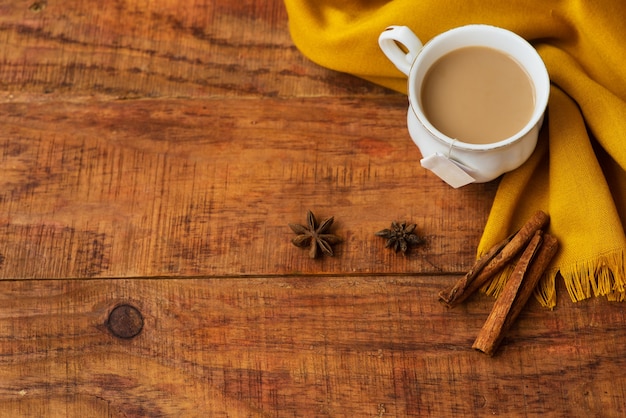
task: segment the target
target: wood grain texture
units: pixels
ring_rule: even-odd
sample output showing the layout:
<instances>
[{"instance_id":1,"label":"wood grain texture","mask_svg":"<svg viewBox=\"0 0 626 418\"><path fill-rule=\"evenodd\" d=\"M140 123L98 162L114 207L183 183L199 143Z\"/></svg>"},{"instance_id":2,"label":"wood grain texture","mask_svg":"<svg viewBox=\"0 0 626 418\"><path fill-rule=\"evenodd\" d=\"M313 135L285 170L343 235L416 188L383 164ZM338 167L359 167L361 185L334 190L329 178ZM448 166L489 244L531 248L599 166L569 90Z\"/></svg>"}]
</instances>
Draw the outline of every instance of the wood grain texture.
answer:
<instances>
[{"instance_id":1,"label":"wood grain texture","mask_svg":"<svg viewBox=\"0 0 626 418\"><path fill-rule=\"evenodd\" d=\"M205 0L27 1L0 1L0 417L270 417L623 416L626 381L622 376L626 343L623 307L595 299L574 305L563 299L552 313L530 302L493 359L470 348L494 301L479 294L452 311L437 302L437 294L469 269L498 184L473 185L454 191L419 166L420 155L406 134L406 97L350 76L322 69L304 58L290 42L286 12L280 0ZM290 242L289 222L302 223L309 208L319 217L336 216L333 231L344 238L333 258L311 260ZM376 233L394 220L415 222L428 244L404 257L387 250ZM110 313L121 304L136 307L144 322L140 332L111 333Z\"/></svg>"},{"instance_id":2,"label":"wood grain texture","mask_svg":"<svg viewBox=\"0 0 626 418\"><path fill-rule=\"evenodd\" d=\"M0 88L15 96L30 93L59 96L100 96L126 99L152 97L307 96L355 94L388 95L388 91L342 74L327 71L310 63L297 51L289 37L286 12L282 1L240 0L194 0L182 2L178 0L117 0L98 4L85 0L69 0L61 2L49 0L17 1L0 0L0 36L3 46L0 50Z\"/></svg>"},{"instance_id":3,"label":"wood grain texture","mask_svg":"<svg viewBox=\"0 0 626 418\"><path fill-rule=\"evenodd\" d=\"M405 115L405 99L303 99L263 99L253 107L248 99L141 101L7 103L0 106L0 117L5 128L5 138L0 144L0 252L5 256L0 276L7 278L133 277L183 275L265 275L318 272L320 268L329 273L436 273L461 271L471 263L495 185L475 185L459 190L442 187L442 182L419 166L419 152L401 128ZM290 244L293 234L286 224L304 222L308 208L320 217L335 216L334 231L344 239L333 259L308 261L306 253ZM416 222L428 245L404 258L384 249L384 240L373 235L394 220ZM449 222L456 212L464 215L462 223Z\"/></svg>"},{"instance_id":4,"label":"wood grain texture","mask_svg":"<svg viewBox=\"0 0 626 418\"><path fill-rule=\"evenodd\" d=\"M0 411L17 410L40 416L62 416L68 404L73 411L96 417L141 416L204 416L221 417L274 416L318 417L459 416L619 416L625 412L623 401L626 379L616 371L626 366L623 354L625 349L624 310L596 299L585 303L582 309L564 301L551 313L534 303L524 312L494 359L470 349L473 339L490 311L492 300L480 296L460 309L450 310L437 303L437 292L448 277L374 277L277 278L150 280L24 281L4 282L0 323ZM146 319L142 334L131 340L115 339L104 326L111 307L123 302L135 305Z\"/></svg>"}]
</instances>

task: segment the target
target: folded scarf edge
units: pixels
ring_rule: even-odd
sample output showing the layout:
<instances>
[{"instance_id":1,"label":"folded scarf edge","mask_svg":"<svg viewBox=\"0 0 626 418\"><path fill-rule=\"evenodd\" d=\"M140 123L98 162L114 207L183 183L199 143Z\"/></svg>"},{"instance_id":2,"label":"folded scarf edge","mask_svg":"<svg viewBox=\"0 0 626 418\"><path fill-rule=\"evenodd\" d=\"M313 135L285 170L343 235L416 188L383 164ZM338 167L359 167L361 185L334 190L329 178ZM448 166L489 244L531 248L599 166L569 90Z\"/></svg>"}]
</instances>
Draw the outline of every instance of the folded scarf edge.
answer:
<instances>
[{"instance_id":1,"label":"folded scarf edge","mask_svg":"<svg viewBox=\"0 0 626 418\"><path fill-rule=\"evenodd\" d=\"M605 296L610 302L621 302L626 300L626 248L617 248L603 253L592 259L574 262L547 270L539 282L534 292L534 296L543 307L553 309L556 305L556 277L562 277L571 300L575 303L594 297ZM495 298L499 296L514 267L510 265L482 287L482 292Z\"/></svg>"}]
</instances>

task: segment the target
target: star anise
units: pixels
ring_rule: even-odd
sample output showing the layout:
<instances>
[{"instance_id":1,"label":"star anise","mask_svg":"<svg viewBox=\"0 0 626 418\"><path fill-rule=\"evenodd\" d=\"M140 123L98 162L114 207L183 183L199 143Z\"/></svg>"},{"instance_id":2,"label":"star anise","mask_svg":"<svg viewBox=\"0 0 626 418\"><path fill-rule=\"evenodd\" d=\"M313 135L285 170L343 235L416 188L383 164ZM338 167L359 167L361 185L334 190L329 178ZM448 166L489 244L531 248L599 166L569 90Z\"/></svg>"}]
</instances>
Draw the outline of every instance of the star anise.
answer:
<instances>
[{"instance_id":1,"label":"star anise","mask_svg":"<svg viewBox=\"0 0 626 418\"><path fill-rule=\"evenodd\" d=\"M392 248L395 252L402 251L403 255L404 255L410 247L420 245L424 243L423 239L414 233L417 224L409 224L408 226L406 221L399 223L397 221L393 221L390 229L385 229L378 232L375 235L379 236L387 240L384 248Z\"/></svg>"},{"instance_id":2,"label":"star anise","mask_svg":"<svg viewBox=\"0 0 626 418\"><path fill-rule=\"evenodd\" d=\"M318 254L318 248L324 254L330 256L334 256L332 245L341 242L341 238L333 234L328 233L334 221L334 217L331 217L318 224L316 218L310 210L307 213L307 226L289 223L289 227L298 235L292 239L292 243L298 247L309 247L309 258L316 258Z\"/></svg>"}]
</instances>

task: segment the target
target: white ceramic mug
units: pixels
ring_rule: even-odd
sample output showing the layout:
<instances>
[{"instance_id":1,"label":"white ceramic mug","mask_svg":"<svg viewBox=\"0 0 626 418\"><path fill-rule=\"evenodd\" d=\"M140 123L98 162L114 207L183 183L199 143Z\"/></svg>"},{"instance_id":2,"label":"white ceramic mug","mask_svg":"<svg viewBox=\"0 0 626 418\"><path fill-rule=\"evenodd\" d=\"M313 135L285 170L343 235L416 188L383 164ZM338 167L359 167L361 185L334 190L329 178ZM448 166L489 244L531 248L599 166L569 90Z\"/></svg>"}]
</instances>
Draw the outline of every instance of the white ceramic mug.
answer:
<instances>
[{"instance_id":1,"label":"white ceramic mug","mask_svg":"<svg viewBox=\"0 0 626 418\"><path fill-rule=\"evenodd\" d=\"M550 83L545 65L535 49L525 40L511 31L488 25L468 25L449 30L435 37L424 45L410 29L404 26L389 26L379 37L380 48L399 70L408 76L408 90L409 106L407 122L410 135L422 153L421 165L432 171L453 187L460 187L470 183L477 183L490 181L509 171L516 169L529 158L536 146L539 131L548 102ZM444 135L431 124L424 114L420 99L423 79L430 67L441 57L454 50L470 46L484 46L504 52L516 60L525 70L529 76L534 87L535 105L531 118L523 128L512 136L497 142L486 144L465 143Z\"/></svg>"}]
</instances>

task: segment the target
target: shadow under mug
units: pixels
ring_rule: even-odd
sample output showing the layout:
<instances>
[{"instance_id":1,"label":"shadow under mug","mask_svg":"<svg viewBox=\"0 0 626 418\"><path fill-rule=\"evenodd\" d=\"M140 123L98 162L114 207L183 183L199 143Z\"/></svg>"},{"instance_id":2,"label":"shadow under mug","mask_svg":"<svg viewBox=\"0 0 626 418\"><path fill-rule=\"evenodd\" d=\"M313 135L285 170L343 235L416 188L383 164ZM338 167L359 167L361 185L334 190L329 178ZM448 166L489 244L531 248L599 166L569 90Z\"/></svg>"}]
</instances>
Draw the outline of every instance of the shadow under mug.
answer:
<instances>
[{"instance_id":1,"label":"shadow under mug","mask_svg":"<svg viewBox=\"0 0 626 418\"><path fill-rule=\"evenodd\" d=\"M519 167L530 157L536 146L539 132L548 102L550 87L548 72L539 54L526 40L511 31L488 25L467 25L443 32L425 44L406 26L390 26L379 35L379 46L391 62L408 77L408 90L409 105L407 123L410 136L422 153L421 165L432 171L449 185L456 188L472 183L487 182ZM439 58L455 50L472 46L488 47L502 52L514 58L526 71L534 88L535 102L532 114L526 125L514 135L497 142L485 144L466 143L447 136L434 127L424 114L420 100L423 79L430 68Z\"/></svg>"}]
</instances>

